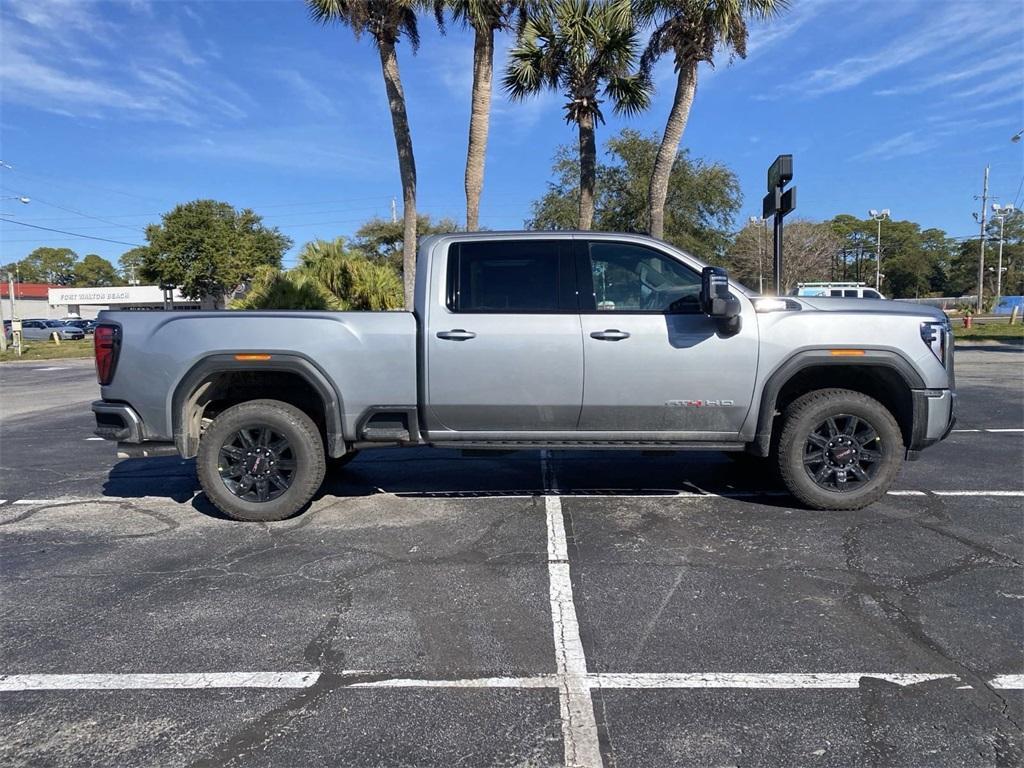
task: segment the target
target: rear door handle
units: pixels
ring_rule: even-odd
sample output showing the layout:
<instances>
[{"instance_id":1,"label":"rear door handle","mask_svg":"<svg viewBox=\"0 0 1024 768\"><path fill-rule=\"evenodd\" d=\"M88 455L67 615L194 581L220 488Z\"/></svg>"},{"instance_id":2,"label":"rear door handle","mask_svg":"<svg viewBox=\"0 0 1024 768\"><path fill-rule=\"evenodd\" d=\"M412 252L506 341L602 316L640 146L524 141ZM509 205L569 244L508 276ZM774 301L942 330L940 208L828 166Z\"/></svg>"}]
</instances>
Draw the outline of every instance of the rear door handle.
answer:
<instances>
[{"instance_id":1,"label":"rear door handle","mask_svg":"<svg viewBox=\"0 0 1024 768\"><path fill-rule=\"evenodd\" d=\"M476 333L460 329L454 329L450 331L441 331L436 334L439 339L463 341L472 339L476 337Z\"/></svg>"},{"instance_id":2,"label":"rear door handle","mask_svg":"<svg viewBox=\"0 0 1024 768\"><path fill-rule=\"evenodd\" d=\"M630 333L614 329L608 329L603 331L596 331L591 333L590 336L595 339L601 340L616 341L622 340L630 337Z\"/></svg>"}]
</instances>

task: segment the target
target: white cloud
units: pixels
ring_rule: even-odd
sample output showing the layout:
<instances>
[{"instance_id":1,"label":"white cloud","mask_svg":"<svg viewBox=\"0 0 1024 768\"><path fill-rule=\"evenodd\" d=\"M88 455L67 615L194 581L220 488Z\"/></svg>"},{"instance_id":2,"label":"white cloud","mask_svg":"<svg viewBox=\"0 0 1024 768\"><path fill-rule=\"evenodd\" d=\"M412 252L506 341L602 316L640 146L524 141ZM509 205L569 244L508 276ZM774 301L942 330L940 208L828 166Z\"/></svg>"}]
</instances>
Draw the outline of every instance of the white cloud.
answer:
<instances>
[{"instance_id":1,"label":"white cloud","mask_svg":"<svg viewBox=\"0 0 1024 768\"><path fill-rule=\"evenodd\" d=\"M906 84L875 91L875 95L884 96L904 95L918 93L937 87L963 82L991 72L1015 67L1018 74L1024 62L1024 48L1015 44L1002 49L989 56L979 59L973 57L964 61L957 67L952 66L947 70L914 82ZM1018 83L1022 77L1017 74Z\"/></svg>"},{"instance_id":2,"label":"white cloud","mask_svg":"<svg viewBox=\"0 0 1024 768\"><path fill-rule=\"evenodd\" d=\"M154 17L156 10L147 2L119 6L133 15L121 14L115 24L102 14L112 7L81 1L49 0L29 3L18 1L5 3L0 11L3 28L3 46L0 50L0 76L4 99L54 114L95 119L112 117L163 121L187 125L207 122L213 117L235 120L244 117L247 95L231 82L203 70L204 60L170 19ZM184 66L190 71L186 77L179 69Z\"/></svg>"},{"instance_id":3,"label":"white cloud","mask_svg":"<svg viewBox=\"0 0 1024 768\"><path fill-rule=\"evenodd\" d=\"M1004 24L1001 16L1005 11L997 8L999 16L992 12L991 8L977 3L958 4L951 3L938 5L924 11L923 22L913 30L895 39L886 41L882 47L870 52L848 57L834 64L814 70L804 82L790 86L788 90L797 90L810 97L847 90L875 77L901 68L935 54L940 54L944 61L971 51L987 51L994 41L1002 40L1015 34L1015 29Z\"/></svg>"},{"instance_id":4,"label":"white cloud","mask_svg":"<svg viewBox=\"0 0 1024 768\"><path fill-rule=\"evenodd\" d=\"M856 155L851 159L860 160L876 158L883 160L891 159L896 157L909 156L925 153L937 147L939 143L939 136L930 134L924 134L911 130L874 144L864 151Z\"/></svg>"},{"instance_id":5,"label":"white cloud","mask_svg":"<svg viewBox=\"0 0 1024 768\"><path fill-rule=\"evenodd\" d=\"M335 116L339 114L335 100L331 98L321 89L298 71L293 69L275 70L274 75L291 89L294 94L301 100L310 111L318 113L323 116Z\"/></svg>"}]
</instances>

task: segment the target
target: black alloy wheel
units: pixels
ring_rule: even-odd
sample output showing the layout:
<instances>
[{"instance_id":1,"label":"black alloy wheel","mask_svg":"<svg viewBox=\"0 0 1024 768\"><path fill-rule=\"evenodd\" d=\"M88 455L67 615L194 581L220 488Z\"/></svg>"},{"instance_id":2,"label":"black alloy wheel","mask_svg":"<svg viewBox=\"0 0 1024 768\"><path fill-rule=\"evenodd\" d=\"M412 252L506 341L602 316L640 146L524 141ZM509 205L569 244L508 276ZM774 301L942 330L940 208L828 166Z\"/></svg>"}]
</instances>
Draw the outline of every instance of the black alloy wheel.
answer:
<instances>
[{"instance_id":1,"label":"black alloy wheel","mask_svg":"<svg viewBox=\"0 0 1024 768\"><path fill-rule=\"evenodd\" d=\"M247 502L267 502L278 498L288 490L292 483L297 465L295 456L287 437L266 425L252 425L243 427L229 436L220 447L218 470L223 483L234 496Z\"/></svg>"},{"instance_id":2,"label":"black alloy wheel","mask_svg":"<svg viewBox=\"0 0 1024 768\"><path fill-rule=\"evenodd\" d=\"M808 435L805 444L803 463L808 474L816 485L830 491L846 492L857 491L876 477L882 459L881 440L876 429L866 420L853 414L841 413L827 418L819 423Z\"/></svg>"}]
</instances>

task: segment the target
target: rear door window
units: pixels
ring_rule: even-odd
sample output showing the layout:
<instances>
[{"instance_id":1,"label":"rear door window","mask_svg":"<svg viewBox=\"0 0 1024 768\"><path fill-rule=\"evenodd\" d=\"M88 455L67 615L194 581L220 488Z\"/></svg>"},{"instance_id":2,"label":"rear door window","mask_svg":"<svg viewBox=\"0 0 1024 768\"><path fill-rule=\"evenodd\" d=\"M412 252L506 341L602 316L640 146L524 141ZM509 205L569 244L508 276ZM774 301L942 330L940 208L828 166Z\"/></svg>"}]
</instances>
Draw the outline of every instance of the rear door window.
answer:
<instances>
[{"instance_id":1,"label":"rear door window","mask_svg":"<svg viewBox=\"0 0 1024 768\"><path fill-rule=\"evenodd\" d=\"M513 313L577 312L575 278L571 257L571 241L548 240L528 240L501 241L472 241L453 245L449 253L447 306L454 312Z\"/></svg>"},{"instance_id":2,"label":"rear door window","mask_svg":"<svg viewBox=\"0 0 1024 768\"><path fill-rule=\"evenodd\" d=\"M858 291L855 289L847 289L849 290L844 290L843 295L846 297L858 297Z\"/></svg>"}]
</instances>

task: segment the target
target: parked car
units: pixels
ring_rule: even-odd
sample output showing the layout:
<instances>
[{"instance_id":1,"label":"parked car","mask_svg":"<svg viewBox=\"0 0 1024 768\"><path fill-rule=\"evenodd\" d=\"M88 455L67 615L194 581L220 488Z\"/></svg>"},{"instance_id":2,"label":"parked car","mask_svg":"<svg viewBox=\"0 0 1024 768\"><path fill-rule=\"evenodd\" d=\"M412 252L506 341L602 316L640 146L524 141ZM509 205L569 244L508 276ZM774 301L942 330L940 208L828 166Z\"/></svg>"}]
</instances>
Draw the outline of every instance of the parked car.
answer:
<instances>
[{"instance_id":1,"label":"parked car","mask_svg":"<svg viewBox=\"0 0 1024 768\"><path fill-rule=\"evenodd\" d=\"M63 321L57 320L35 319L22 320L22 338L27 339L50 339L54 333L57 333L61 340L80 340L84 338L85 334L81 328L65 325Z\"/></svg>"},{"instance_id":2,"label":"parked car","mask_svg":"<svg viewBox=\"0 0 1024 768\"><path fill-rule=\"evenodd\" d=\"M88 320L75 318L62 320L62 322L69 327L76 327L82 330L87 335L92 335L96 324L96 320Z\"/></svg>"},{"instance_id":3,"label":"parked car","mask_svg":"<svg viewBox=\"0 0 1024 768\"><path fill-rule=\"evenodd\" d=\"M102 312L94 335L101 399L93 404L97 435L119 442L119 456L179 455L197 459L198 477L209 499L228 516L244 520L278 520L297 513L314 496L325 474L325 458L341 462L364 449L422 445L470 450L587 449L740 451L775 462L788 489L800 502L817 509L860 509L885 495L904 462L948 435L955 421L953 338L947 317L927 306L858 299L758 297L727 278L727 274L664 242L638 235L590 232L473 232L427 237L419 245L414 312Z\"/></svg>"}]
</instances>

